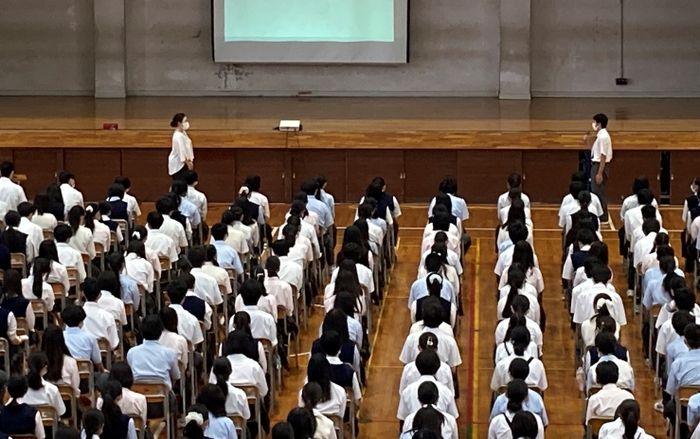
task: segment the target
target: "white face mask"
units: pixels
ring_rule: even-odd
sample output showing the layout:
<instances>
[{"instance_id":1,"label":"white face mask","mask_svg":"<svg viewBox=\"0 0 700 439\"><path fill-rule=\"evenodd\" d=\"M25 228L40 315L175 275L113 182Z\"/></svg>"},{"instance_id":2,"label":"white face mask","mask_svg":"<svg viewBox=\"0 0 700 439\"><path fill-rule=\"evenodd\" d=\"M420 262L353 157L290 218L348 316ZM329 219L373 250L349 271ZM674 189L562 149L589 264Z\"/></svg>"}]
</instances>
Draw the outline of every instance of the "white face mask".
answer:
<instances>
[{"instance_id":1,"label":"white face mask","mask_svg":"<svg viewBox=\"0 0 700 439\"><path fill-rule=\"evenodd\" d=\"M690 187L690 189L694 194L697 193L698 187L693 184L691 184Z\"/></svg>"},{"instance_id":2,"label":"white face mask","mask_svg":"<svg viewBox=\"0 0 700 439\"><path fill-rule=\"evenodd\" d=\"M182 125L183 130L188 130L190 126L189 122L185 121Z\"/></svg>"},{"instance_id":3,"label":"white face mask","mask_svg":"<svg viewBox=\"0 0 700 439\"><path fill-rule=\"evenodd\" d=\"M598 131L598 127L596 123L594 121L592 124L592 128L594 131Z\"/></svg>"}]
</instances>

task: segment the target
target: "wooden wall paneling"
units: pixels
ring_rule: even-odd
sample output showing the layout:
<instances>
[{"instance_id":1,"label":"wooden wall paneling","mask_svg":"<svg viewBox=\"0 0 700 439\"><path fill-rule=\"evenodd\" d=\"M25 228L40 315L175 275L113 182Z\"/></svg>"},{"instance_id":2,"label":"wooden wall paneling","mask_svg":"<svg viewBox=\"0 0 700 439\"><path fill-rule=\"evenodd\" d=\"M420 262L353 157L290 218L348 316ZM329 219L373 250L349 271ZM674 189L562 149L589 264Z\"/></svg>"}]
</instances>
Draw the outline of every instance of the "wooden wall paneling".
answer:
<instances>
[{"instance_id":1,"label":"wooden wall paneling","mask_svg":"<svg viewBox=\"0 0 700 439\"><path fill-rule=\"evenodd\" d=\"M27 181L23 182L22 185L29 200L33 199L35 194L44 191L49 184L56 181L56 173L62 169L62 163L57 163L58 149L14 149L13 156L16 173L27 175Z\"/></svg>"},{"instance_id":2,"label":"wooden wall paneling","mask_svg":"<svg viewBox=\"0 0 700 439\"><path fill-rule=\"evenodd\" d=\"M290 202L285 197L285 155L284 150L264 149L241 149L236 151L234 163L235 175L235 180L230 183L233 190L237 190L249 174L259 174L262 180L261 192L267 196L270 202L280 203L281 202Z\"/></svg>"},{"instance_id":3,"label":"wooden wall paneling","mask_svg":"<svg viewBox=\"0 0 700 439\"><path fill-rule=\"evenodd\" d=\"M514 172L522 173L522 151L504 150L475 150L473 151L458 151L458 162L459 193L470 203L495 203L499 195L507 190L507 176Z\"/></svg>"},{"instance_id":4,"label":"wooden wall paneling","mask_svg":"<svg viewBox=\"0 0 700 439\"><path fill-rule=\"evenodd\" d=\"M119 150L105 149L65 149L63 152L63 168L73 173L76 178L76 186L83 194L85 202L101 201L106 198L108 189L115 177L121 175L121 153Z\"/></svg>"},{"instance_id":5,"label":"wooden wall paneling","mask_svg":"<svg viewBox=\"0 0 700 439\"><path fill-rule=\"evenodd\" d=\"M213 203L233 203L238 187L235 177L235 150L201 148L197 148L196 152L195 169L197 172L199 181L197 189L207 195L208 202Z\"/></svg>"},{"instance_id":6,"label":"wooden wall paneling","mask_svg":"<svg viewBox=\"0 0 700 439\"><path fill-rule=\"evenodd\" d=\"M559 203L567 193L572 173L578 171L578 151L522 151L523 191L528 194L532 202ZM505 180L502 187L505 192Z\"/></svg>"},{"instance_id":7,"label":"wooden wall paneling","mask_svg":"<svg viewBox=\"0 0 700 439\"><path fill-rule=\"evenodd\" d=\"M660 185L657 177L660 171L660 161L661 151L616 151L614 153L613 160L610 164L610 178L607 184L607 190L608 202L611 204L620 204L624 198L630 195L634 179L638 176L644 175L650 180L650 187L658 201L660 193Z\"/></svg>"},{"instance_id":8,"label":"wooden wall paneling","mask_svg":"<svg viewBox=\"0 0 700 439\"><path fill-rule=\"evenodd\" d=\"M13 162L13 152L12 148L0 148L0 162L7 161Z\"/></svg>"},{"instance_id":9,"label":"wooden wall paneling","mask_svg":"<svg viewBox=\"0 0 700 439\"><path fill-rule=\"evenodd\" d=\"M292 165L292 194L298 191L303 181L309 178L314 178L319 174L324 174L328 182L327 187L327 191L334 196L336 202L359 201L357 200L346 200L346 152L342 150L329 149L329 150L291 150Z\"/></svg>"},{"instance_id":10,"label":"wooden wall paneling","mask_svg":"<svg viewBox=\"0 0 700 439\"><path fill-rule=\"evenodd\" d=\"M346 201L356 203L365 195L367 187L375 177L383 177L387 186L386 192L397 198L399 202L404 202L404 180L400 177L404 170L404 152L399 150L358 150L348 151L346 160L347 192Z\"/></svg>"},{"instance_id":11,"label":"wooden wall paneling","mask_svg":"<svg viewBox=\"0 0 700 439\"><path fill-rule=\"evenodd\" d=\"M418 150L407 150L404 154L404 170L405 174L404 189L404 197L406 202L413 202L428 203L438 192L438 186L445 176L450 175L457 179L457 150L436 150L432 151Z\"/></svg>"},{"instance_id":12,"label":"wooden wall paneling","mask_svg":"<svg viewBox=\"0 0 700 439\"><path fill-rule=\"evenodd\" d=\"M170 190L172 180L168 173L167 161L169 152L167 149L123 149L121 154L122 168L122 175L129 177L131 184L130 194L134 196L141 202L153 202Z\"/></svg>"},{"instance_id":13,"label":"wooden wall paneling","mask_svg":"<svg viewBox=\"0 0 700 439\"><path fill-rule=\"evenodd\" d=\"M700 175L700 166L697 160L699 155L697 151L671 151L671 173L672 177L671 184L671 204L683 205L684 201L691 193L689 187L696 176Z\"/></svg>"}]
</instances>

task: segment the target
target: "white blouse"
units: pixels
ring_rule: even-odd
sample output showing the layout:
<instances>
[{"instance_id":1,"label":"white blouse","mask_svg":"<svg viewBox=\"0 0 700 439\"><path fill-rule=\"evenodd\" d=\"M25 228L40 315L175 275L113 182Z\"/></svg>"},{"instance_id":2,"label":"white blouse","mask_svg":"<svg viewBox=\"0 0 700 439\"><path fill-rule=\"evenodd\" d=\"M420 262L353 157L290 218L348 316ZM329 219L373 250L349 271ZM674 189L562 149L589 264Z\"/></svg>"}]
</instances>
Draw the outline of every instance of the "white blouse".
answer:
<instances>
[{"instance_id":1,"label":"white blouse","mask_svg":"<svg viewBox=\"0 0 700 439\"><path fill-rule=\"evenodd\" d=\"M52 287L46 282L42 282L42 295L41 299L45 302L48 310L52 310L55 302L55 298ZM33 275L31 275L22 281L22 292L25 299L29 300L33 300L38 299L34 294L32 288L34 279Z\"/></svg>"},{"instance_id":2,"label":"white blouse","mask_svg":"<svg viewBox=\"0 0 700 439\"><path fill-rule=\"evenodd\" d=\"M94 246L94 241L92 232L86 227L81 225L71 238L68 244L73 248L77 250L82 254L88 254L91 260L95 258L96 254Z\"/></svg>"}]
</instances>

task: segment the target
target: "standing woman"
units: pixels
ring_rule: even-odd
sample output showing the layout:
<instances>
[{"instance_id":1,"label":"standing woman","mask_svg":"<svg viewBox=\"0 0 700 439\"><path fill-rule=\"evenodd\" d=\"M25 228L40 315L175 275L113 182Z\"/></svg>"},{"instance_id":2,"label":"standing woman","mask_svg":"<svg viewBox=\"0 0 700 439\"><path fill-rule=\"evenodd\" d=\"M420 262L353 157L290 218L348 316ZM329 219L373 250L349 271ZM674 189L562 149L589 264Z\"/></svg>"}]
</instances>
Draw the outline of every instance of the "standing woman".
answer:
<instances>
[{"instance_id":1,"label":"standing woman","mask_svg":"<svg viewBox=\"0 0 700 439\"><path fill-rule=\"evenodd\" d=\"M190 125L184 113L176 113L170 124L172 128L175 128L172 139L172 148L168 158L168 171L173 180L184 180L184 176L187 171L193 169L194 156L192 143L186 133Z\"/></svg>"}]
</instances>

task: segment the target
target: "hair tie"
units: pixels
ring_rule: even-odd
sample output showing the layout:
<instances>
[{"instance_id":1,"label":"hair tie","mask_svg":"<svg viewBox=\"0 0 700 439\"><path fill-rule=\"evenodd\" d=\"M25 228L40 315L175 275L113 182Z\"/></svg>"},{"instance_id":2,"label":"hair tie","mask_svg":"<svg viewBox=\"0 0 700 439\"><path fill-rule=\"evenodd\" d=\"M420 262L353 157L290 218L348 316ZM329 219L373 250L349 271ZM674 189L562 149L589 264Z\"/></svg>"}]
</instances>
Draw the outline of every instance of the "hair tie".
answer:
<instances>
[{"instance_id":1,"label":"hair tie","mask_svg":"<svg viewBox=\"0 0 700 439\"><path fill-rule=\"evenodd\" d=\"M443 277L436 273L430 273L427 277L427 279L428 283L432 283L435 281L437 281L441 283L443 279L441 278Z\"/></svg>"},{"instance_id":2,"label":"hair tie","mask_svg":"<svg viewBox=\"0 0 700 439\"><path fill-rule=\"evenodd\" d=\"M93 207L89 205L88 205L85 209L86 212L93 213Z\"/></svg>"},{"instance_id":3,"label":"hair tie","mask_svg":"<svg viewBox=\"0 0 700 439\"><path fill-rule=\"evenodd\" d=\"M142 239L141 238L141 236L140 232L136 231L135 230L132 234L132 237L138 240Z\"/></svg>"},{"instance_id":4,"label":"hair tie","mask_svg":"<svg viewBox=\"0 0 700 439\"><path fill-rule=\"evenodd\" d=\"M596 309L596 310L600 310L604 306L606 306L609 310L613 308L613 302L604 298L599 298L595 305Z\"/></svg>"},{"instance_id":5,"label":"hair tie","mask_svg":"<svg viewBox=\"0 0 700 439\"><path fill-rule=\"evenodd\" d=\"M432 338L433 337L429 337L426 342L426 347L432 347L434 346L434 342Z\"/></svg>"},{"instance_id":6,"label":"hair tie","mask_svg":"<svg viewBox=\"0 0 700 439\"><path fill-rule=\"evenodd\" d=\"M204 421L202 414L195 412L188 412L185 418L185 425L192 421L195 421L200 428L203 425Z\"/></svg>"},{"instance_id":7,"label":"hair tie","mask_svg":"<svg viewBox=\"0 0 700 439\"><path fill-rule=\"evenodd\" d=\"M239 195L247 195L249 192L249 188L246 186L242 186L239 190Z\"/></svg>"}]
</instances>

